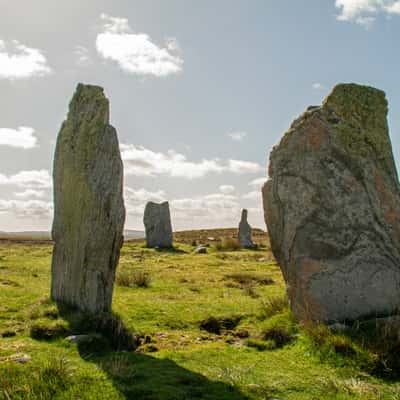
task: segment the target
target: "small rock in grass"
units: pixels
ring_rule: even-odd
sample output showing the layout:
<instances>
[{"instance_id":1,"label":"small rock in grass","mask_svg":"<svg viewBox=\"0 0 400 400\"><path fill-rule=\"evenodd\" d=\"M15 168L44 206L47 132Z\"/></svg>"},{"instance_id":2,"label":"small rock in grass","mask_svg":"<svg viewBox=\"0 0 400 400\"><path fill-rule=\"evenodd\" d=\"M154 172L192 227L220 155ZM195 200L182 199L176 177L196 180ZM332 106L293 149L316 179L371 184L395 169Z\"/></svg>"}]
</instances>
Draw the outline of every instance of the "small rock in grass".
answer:
<instances>
[{"instance_id":1,"label":"small rock in grass","mask_svg":"<svg viewBox=\"0 0 400 400\"><path fill-rule=\"evenodd\" d=\"M194 253L199 254L206 254L207 252L207 248L205 246L201 245L200 245L195 249Z\"/></svg>"}]
</instances>

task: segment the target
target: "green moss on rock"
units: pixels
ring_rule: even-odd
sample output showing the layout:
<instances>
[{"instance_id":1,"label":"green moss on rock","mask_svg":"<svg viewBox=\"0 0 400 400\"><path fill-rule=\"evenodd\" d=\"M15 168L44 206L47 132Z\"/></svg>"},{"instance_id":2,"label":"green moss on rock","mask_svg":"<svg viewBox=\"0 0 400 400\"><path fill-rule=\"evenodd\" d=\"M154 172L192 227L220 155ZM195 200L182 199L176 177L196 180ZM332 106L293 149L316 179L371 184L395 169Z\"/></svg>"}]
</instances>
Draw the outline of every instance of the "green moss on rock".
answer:
<instances>
[{"instance_id":1,"label":"green moss on rock","mask_svg":"<svg viewBox=\"0 0 400 400\"><path fill-rule=\"evenodd\" d=\"M340 139L350 153L360 156L365 157L374 152L377 158L381 160L389 170L393 170L393 159L387 123L388 104L384 92L371 87L354 84L337 84L325 100L323 104L323 109L327 116L327 121L334 121L334 125Z\"/></svg>"}]
</instances>

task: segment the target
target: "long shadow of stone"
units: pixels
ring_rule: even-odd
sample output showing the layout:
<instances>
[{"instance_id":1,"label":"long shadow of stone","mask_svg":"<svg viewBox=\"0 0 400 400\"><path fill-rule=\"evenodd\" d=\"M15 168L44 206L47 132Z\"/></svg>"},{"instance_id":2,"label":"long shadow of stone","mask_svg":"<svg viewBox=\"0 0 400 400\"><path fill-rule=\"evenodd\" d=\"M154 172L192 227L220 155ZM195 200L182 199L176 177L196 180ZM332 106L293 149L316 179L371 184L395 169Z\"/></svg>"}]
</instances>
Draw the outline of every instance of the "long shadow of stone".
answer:
<instances>
[{"instance_id":1,"label":"long shadow of stone","mask_svg":"<svg viewBox=\"0 0 400 400\"><path fill-rule=\"evenodd\" d=\"M199 374L181 367L171 360L167 359L160 359L146 355L132 352L100 354L89 356L84 353L80 355L87 360L97 364L113 382L115 388L128 399L143 400L185 400L194 399L217 400L249 400L234 387L221 382L214 382Z\"/></svg>"},{"instance_id":2,"label":"long shadow of stone","mask_svg":"<svg viewBox=\"0 0 400 400\"><path fill-rule=\"evenodd\" d=\"M171 360L152 357L134 351L140 343L140 338L131 333L125 326L122 320L118 315L111 313L105 313L94 316L85 315L62 305L58 305L61 316L69 322L71 333L77 335L83 335L77 344L80 356L84 359L95 364L103 370L112 381L114 386L126 399L145 400L189 400L194 399L217 400L250 400L235 387L222 382L212 381L202 375L183 368Z\"/></svg>"}]
</instances>

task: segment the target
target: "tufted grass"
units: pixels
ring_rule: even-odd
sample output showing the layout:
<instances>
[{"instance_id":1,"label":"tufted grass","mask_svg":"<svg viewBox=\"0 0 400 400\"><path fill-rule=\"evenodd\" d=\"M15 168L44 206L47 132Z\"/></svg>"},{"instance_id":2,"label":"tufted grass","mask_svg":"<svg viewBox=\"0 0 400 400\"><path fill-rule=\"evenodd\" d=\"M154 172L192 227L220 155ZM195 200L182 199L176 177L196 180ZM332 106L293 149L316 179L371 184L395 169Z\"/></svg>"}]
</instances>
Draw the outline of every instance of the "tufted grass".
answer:
<instances>
[{"instance_id":1,"label":"tufted grass","mask_svg":"<svg viewBox=\"0 0 400 400\"><path fill-rule=\"evenodd\" d=\"M61 311L49 300L51 243L0 242L0 400L17 399L133 399L159 400L208 399L261 400L276 398L281 400L336 399L377 399L400 400L400 383L396 377L376 373L378 355L372 336L360 330L349 335L334 334L320 326L297 324L290 315L281 274L267 246L254 250L217 251L211 246L207 255L193 255L192 236L187 244L177 244L176 251L158 251L145 248L143 243L126 243L122 250L118 273L132 276L139 271L151 276L151 285L115 285L113 311L118 317L100 316L94 321ZM111 342L119 331L127 338L133 333L140 344L136 351L117 352ZM90 332L95 339L85 346L67 342L64 336ZM14 359L24 355L31 357L31 362L19 363ZM258 296L249 295L246 288L249 280ZM203 328L216 326L214 334Z\"/></svg>"}]
</instances>

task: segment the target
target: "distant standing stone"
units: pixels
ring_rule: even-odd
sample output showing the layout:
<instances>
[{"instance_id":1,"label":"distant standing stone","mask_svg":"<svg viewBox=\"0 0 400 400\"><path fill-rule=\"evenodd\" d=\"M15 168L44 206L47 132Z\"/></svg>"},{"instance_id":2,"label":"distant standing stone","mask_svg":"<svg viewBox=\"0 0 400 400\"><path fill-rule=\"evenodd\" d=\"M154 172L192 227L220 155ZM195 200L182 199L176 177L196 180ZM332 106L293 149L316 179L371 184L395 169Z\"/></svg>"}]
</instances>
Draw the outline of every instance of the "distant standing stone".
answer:
<instances>
[{"instance_id":1,"label":"distant standing stone","mask_svg":"<svg viewBox=\"0 0 400 400\"><path fill-rule=\"evenodd\" d=\"M244 248L254 248L254 244L252 240L252 230L247 220L248 211L245 209L243 209L242 212L238 230L238 239L241 247Z\"/></svg>"},{"instance_id":2,"label":"distant standing stone","mask_svg":"<svg viewBox=\"0 0 400 400\"><path fill-rule=\"evenodd\" d=\"M145 228L147 246L151 248L171 248L173 243L173 238L170 214L169 203L165 202L159 204L152 202L148 202L145 208L143 221Z\"/></svg>"},{"instance_id":3,"label":"distant standing stone","mask_svg":"<svg viewBox=\"0 0 400 400\"><path fill-rule=\"evenodd\" d=\"M264 212L273 252L283 272L292 309L298 318L334 323L362 319L374 316L389 316L400 309L400 195L399 184L388 131L387 116L388 107L384 92L374 88L352 84L340 84L335 87L320 107L313 107L295 120L289 130L270 154L269 179L263 189Z\"/></svg>"},{"instance_id":4,"label":"distant standing stone","mask_svg":"<svg viewBox=\"0 0 400 400\"><path fill-rule=\"evenodd\" d=\"M54 162L54 217L52 235L55 243L53 252L51 294L54 300L76 307L82 311L93 313L109 311L111 306L115 273L123 240L123 229L125 218L125 209L123 199L123 169L116 130L109 123L109 101L105 96L101 87L79 84L70 104L67 119L63 123L57 141Z\"/></svg>"}]
</instances>

